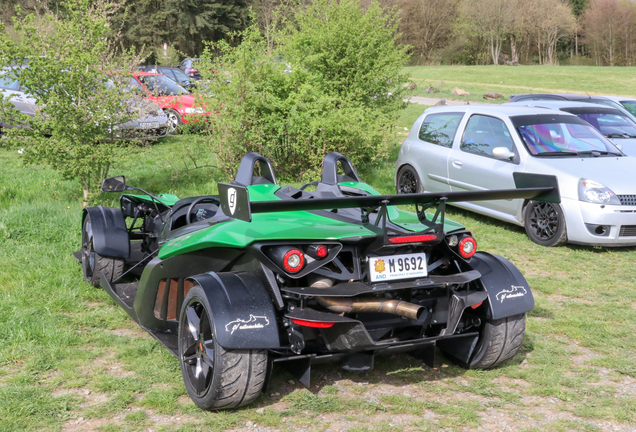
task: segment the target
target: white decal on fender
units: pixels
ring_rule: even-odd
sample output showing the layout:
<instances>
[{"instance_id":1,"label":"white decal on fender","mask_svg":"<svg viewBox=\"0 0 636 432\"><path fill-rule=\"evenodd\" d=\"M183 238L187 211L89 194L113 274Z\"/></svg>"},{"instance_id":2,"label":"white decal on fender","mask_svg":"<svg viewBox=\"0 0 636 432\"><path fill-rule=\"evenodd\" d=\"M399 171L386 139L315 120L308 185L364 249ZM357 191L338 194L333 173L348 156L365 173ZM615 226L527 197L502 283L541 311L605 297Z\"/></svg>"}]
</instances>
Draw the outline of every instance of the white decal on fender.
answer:
<instances>
[{"instance_id":1,"label":"white decal on fender","mask_svg":"<svg viewBox=\"0 0 636 432\"><path fill-rule=\"evenodd\" d=\"M496 294L496 299L502 303L506 299L521 297L525 296L527 294L527 290L522 286L515 286L511 285L511 289L505 289Z\"/></svg>"},{"instance_id":2,"label":"white decal on fender","mask_svg":"<svg viewBox=\"0 0 636 432\"><path fill-rule=\"evenodd\" d=\"M270 324L267 317L263 316L255 316L250 314L250 318L248 320L238 319L235 320L226 324L225 329L232 334L233 334L235 330L240 330L261 329Z\"/></svg>"},{"instance_id":3,"label":"white decal on fender","mask_svg":"<svg viewBox=\"0 0 636 432\"><path fill-rule=\"evenodd\" d=\"M228 194L228 201L231 214L232 215L233 215L236 209L236 189L234 188L229 188L227 192Z\"/></svg>"}]
</instances>

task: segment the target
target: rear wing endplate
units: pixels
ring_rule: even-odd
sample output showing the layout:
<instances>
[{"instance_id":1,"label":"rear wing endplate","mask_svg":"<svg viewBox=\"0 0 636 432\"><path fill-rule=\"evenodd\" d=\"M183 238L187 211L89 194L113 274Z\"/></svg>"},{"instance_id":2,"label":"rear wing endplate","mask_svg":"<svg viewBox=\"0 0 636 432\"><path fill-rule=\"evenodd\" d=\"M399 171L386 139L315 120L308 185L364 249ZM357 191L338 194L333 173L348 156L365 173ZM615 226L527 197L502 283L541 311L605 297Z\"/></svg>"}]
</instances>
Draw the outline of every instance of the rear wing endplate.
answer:
<instances>
[{"instance_id":1,"label":"rear wing endplate","mask_svg":"<svg viewBox=\"0 0 636 432\"><path fill-rule=\"evenodd\" d=\"M315 198L296 200L249 201L249 193L248 188L237 184L218 183L218 187L222 209L225 215L251 223L253 213L324 210L351 208L376 209L383 206L394 205L416 205L424 207L430 207L441 202L445 203L490 200L531 199L548 202L560 203L557 176L513 172L516 189L472 191L464 191L437 193L404 194L396 195L378 195L324 198Z\"/></svg>"}]
</instances>

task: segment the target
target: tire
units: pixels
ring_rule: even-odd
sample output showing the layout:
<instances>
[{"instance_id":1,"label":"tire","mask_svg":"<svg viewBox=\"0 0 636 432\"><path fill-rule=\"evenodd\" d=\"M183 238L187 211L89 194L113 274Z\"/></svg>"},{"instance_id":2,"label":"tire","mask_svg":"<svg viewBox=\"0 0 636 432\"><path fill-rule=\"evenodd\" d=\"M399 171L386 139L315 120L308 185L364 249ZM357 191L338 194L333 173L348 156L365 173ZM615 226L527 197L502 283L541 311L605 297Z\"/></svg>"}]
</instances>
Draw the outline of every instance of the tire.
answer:
<instances>
[{"instance_id":1,"label":"tire","mask_svg":"<svg viewBox=\"0 0 636 432\"><path fill-rule=\"evenodd\" d=\"M526 206L524 210L524 224L527 235L534 242L540 245L551 247L560 246L567 243L567 231L565 218L562 210L559 204L546 202L530 201Z\"/></svg>"},{"instance_id":2,"label":"tire","mask_svg":"<svg viewBox=\"0 0 636 432\"><path fill-rule=\"evenodd\" d=\"M257 398L263 387L266 375L268 354L266 349L255 349L227 350L221 347L216 341L214 325L210 314L212 310L204 291L200 286L194 286L189 291L183 302L179 320L179 359L184 383L189 396L198 407L205 410L219 410L236 408L250 404Z\"/></svg>"},{"instance_id":3,"label":"tire","mask_svg":"<svg viewBox=\"0 0 636 432\"><path fill-rule=\"evenodd\" d=\"M124 272L124 260L105 257L100 255L94 251L93 244L93 236L92 225L90 219L90 215L86 214L83 224L82 233L82 269L85 280L96 287L100 287L100 278L102 274L111 283L120 277Z\"/></svg>"},{"instance_id":4,"label":"tire","mask_svg":"<svg viewBox=\"0 0 636 432\"><path fill-rule=\"evenodd\" d=\"M486 320L483 325L479 340L472 358L466 366L470 369L487 369L496 367L514 357L520 348L525 336L526 318L525 313L496 320Z\"/></svg>"},{"instance_id":5,"label":"tire","mask_svg":"<svg viewBox=\"0 0 636 432\"><path fill-rule=\"evenodd\" d=\"M423 193L424 189L419 176L416 171L412 166L408 165L404 165L399 169L396 181L396 190L398 194Z\"/></svg>"},{"instance_id":6,"label":"tire","mask_svg":"<svg viewBox=\"0 0 636 432\"><path fill-rule=\"evenodd\" d=\"M179 113L172 109L165 109L164 111L169 121L169 134L177 134L182 124L182 119Z\"/></svg>"}]
</instances>

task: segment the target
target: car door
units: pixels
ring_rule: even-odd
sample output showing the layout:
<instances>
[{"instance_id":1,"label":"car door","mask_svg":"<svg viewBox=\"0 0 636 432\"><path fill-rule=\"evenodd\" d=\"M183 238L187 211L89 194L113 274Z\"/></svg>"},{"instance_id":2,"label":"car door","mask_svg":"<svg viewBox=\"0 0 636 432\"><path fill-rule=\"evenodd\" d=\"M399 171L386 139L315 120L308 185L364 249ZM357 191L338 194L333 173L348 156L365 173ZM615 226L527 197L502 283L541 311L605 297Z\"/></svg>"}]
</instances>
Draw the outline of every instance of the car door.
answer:
<instances>
[{"instance_id":1,"label":"car door","mask_svg":"<svg viewBox=\"0 0 636 432\"><path fill-rule=\"evenodd\" d=\"M431 113L425 116L420 126L417 139L408 143L404 151L408 156L408 161L417 168L425 191L432 192L447 192L451 190L448 181L448 159L457 130L463 116L464 112L443 112L441 113Z\"/></svg>"},{"instance_id":2,"label":"car door","mask_svg":"<svg viewBox=\"0 0 636 432\"><path fill-rule=\"evenodd\" d=\"M449 173L449 181L452 191L472 191L496 189L514 189L513 171L523 171L519 150L515 144L511 130L501 118L479 114L473 114L468 119L462 135L452 150L449 159L448 167ZM519 217L522 200L494 200L492 201L479 201L471 203L465 203L464 207L469 208L478 207L492 211L502 213L501 218ZM510 159L496 159L492 154L493 148L504 147L514 154Z\"/></svg>"}]
</instances>

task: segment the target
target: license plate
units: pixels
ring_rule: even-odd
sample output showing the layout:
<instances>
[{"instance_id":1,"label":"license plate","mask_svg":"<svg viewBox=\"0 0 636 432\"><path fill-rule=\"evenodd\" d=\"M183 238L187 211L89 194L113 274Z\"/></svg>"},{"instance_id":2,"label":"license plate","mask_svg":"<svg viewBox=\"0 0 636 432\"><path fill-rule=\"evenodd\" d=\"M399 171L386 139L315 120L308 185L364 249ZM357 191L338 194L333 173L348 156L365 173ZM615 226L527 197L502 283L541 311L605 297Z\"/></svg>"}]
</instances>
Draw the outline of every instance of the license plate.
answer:
<instances>
[{"instance_id":1,"label":"license plate","mask_svg":"<svg viewBox=\"0 0 636 432\"><path fill-rule=\"evenodd\" d=\"M157 122L141 122L143 123L139 123L139 128L142 129L154 129L159 127L159 123Z\"/></svg>"},{"instance_id":2,"label":"license plate","mask_svg":"<svg viewBox=\"0 0 636 432\"><path fill-rule=\"evenodd\" d=\"M371 282L375 282L392 280L419 277L427 276L427 262L425 253L418 253L414 254L408 254L378 257L369 257L369 270Z\"/></svg>"}]
</instances>

